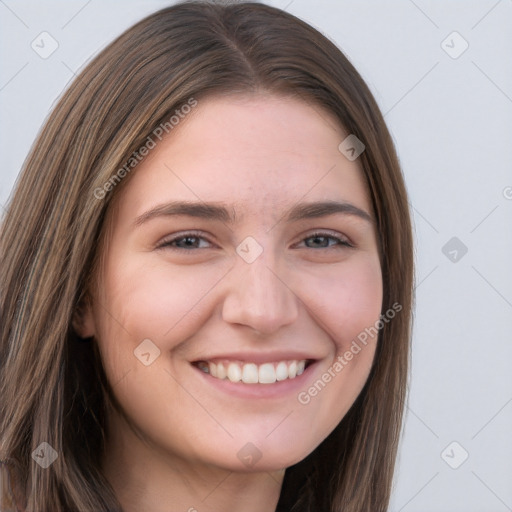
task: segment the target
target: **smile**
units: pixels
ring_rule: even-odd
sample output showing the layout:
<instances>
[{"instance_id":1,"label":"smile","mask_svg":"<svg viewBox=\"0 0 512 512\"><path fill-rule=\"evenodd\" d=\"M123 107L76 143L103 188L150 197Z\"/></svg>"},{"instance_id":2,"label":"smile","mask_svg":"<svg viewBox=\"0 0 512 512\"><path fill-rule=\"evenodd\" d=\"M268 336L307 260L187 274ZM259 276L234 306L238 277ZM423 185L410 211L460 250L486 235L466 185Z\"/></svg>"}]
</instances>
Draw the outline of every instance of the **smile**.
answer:
<instances>
[{"instance_id":1,"label":"smile","mask_svg":"<svg viewBox=\"0 0 512 512\"><path fill-rule=\"evenodd\" d=\"M278 381L282 381L294 379L303 373L309 362L308 360L291 360L271 362L267 362L262 364L248 363L241 361L199 361L193 364L202 371L217 379L224 380L228 380L235 383L240 382L247 384L272 384Z\"/></svg>"}]
</instances>

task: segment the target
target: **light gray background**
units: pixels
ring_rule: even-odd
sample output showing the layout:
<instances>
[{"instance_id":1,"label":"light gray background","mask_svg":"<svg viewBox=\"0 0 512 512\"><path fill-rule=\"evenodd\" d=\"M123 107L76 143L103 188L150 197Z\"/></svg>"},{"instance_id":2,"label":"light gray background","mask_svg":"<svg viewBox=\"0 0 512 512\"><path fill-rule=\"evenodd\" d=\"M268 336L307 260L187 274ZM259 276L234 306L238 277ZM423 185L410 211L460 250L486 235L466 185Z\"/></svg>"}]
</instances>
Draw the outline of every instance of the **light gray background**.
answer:
<instances>
[{"instance_id":1,"label":"light gray background","mask_svg":"<svg viewBox=\"0 0 512 512\"><path fill-rule=\"evenodd\" d=\"M407 182L415 224L417 276L417 296L409 402L391 510L395 512L445 511L512 512L512 275L510 268L512 257L512 0L466 1L397 0L393 1L273 0L267 3L287 10L319 28L343 49L373 90L395 140ZM121 32L147 14L172 3L167 0L130 1L26 1L0 0L1 59L0 80L1 136L0 204L5 205L27 151L56 98L85 62ZM51 56L43 60L30 46L42 31L48 31L60 46ZM470 46L457 58L452 58L464 48L464 41L452 35L456 30ZM452 237L457 237L456 245L442 249ZM456 469L450 467L459 465L467 451L469 457ZM463 256L462 243L469 249Z\"/></svg>"}]
</instances>

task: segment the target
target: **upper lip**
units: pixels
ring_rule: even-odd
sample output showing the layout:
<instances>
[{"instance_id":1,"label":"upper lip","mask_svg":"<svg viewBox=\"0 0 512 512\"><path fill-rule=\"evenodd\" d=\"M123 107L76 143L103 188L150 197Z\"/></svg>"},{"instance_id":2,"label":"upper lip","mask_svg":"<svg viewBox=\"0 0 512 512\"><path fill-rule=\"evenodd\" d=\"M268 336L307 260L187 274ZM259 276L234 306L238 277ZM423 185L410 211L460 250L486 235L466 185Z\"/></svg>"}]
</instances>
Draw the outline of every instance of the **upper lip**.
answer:
<instances>
[{"instance_id":1,"label":"upper lip","mask_svg":"<svg viewBox=\"0 0 512 512\"><path fill-rule=\"evenodd\" d=\"M316 360L320 358L307 352L289 351L276 351L274 352L240 352L232 353L210 354L193 360L192 362L196 363L202 361L227 360L240 361L257 364L269 363L283 361L290 361L295 360L299 361L304 360Z\"/></svg>"}]
</instances>

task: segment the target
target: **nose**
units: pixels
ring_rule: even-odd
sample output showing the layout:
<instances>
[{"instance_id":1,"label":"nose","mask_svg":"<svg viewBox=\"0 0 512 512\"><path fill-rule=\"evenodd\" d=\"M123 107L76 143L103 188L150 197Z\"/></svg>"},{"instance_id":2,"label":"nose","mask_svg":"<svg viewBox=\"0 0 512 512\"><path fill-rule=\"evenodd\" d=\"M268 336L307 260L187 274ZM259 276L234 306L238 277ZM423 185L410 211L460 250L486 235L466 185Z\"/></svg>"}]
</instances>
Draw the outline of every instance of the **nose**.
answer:
<instances>
[{"instance_id":1,"label":"nose","mask_svg":"<svg viewBox=\"0 0 512 512\"><path fill-rule=\"evenodd\" d=\"M298 304L299 300L286 281L286 275L279 275L275 265L271 258L265 257L264 253L250 264L240 259L230 274L228 285L229 289L223 304L222 313L224 321L233 324L245 325L262 334L271 334L283 327L291 324L297 319L299 310Z\"/></svg>"}]
</instances>

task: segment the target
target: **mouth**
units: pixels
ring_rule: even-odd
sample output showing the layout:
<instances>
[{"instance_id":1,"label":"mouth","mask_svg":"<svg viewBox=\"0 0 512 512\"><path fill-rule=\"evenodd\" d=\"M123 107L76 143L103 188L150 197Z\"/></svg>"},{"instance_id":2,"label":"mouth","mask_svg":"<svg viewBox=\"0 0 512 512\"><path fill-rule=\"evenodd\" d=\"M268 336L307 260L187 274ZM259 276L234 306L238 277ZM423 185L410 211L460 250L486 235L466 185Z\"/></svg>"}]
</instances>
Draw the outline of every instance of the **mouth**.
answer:
<instances>
[{"instance_id":1,"label":"mouth","mask_svg":"<svg viewBox=\"0 0 512 512\"><path fill-rule=\"evenodd\" d=\"M239 360L217 359L213 360L202 360L194 361L192 365L215 379L228 381L233 383L254 384L272 384L279 382L295 379L304 373L304 371L316 360L310 359L284 360L269 362L265 362L261 364Z\"/></svg>"}]
</instances>

